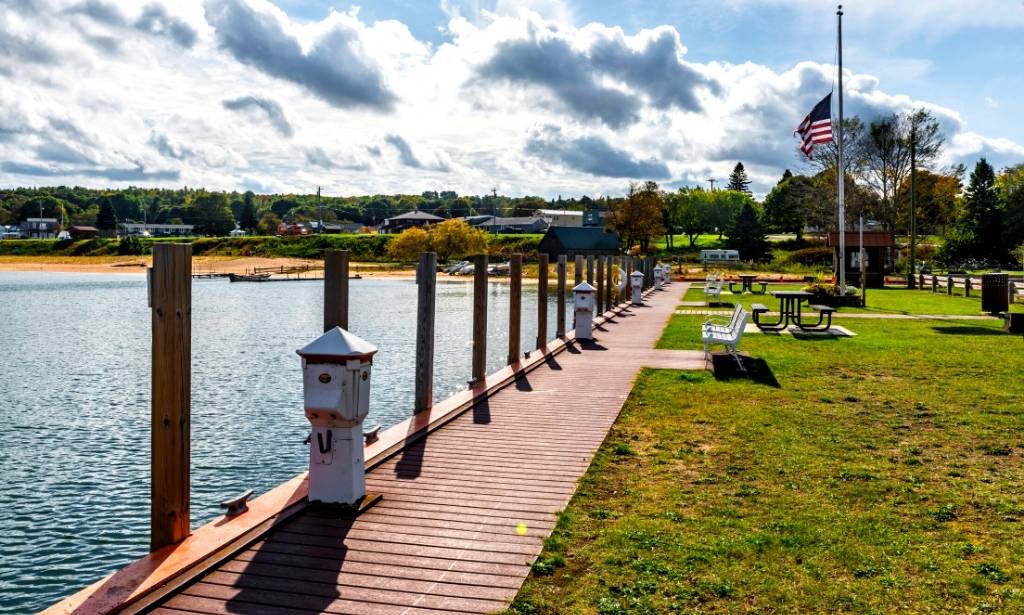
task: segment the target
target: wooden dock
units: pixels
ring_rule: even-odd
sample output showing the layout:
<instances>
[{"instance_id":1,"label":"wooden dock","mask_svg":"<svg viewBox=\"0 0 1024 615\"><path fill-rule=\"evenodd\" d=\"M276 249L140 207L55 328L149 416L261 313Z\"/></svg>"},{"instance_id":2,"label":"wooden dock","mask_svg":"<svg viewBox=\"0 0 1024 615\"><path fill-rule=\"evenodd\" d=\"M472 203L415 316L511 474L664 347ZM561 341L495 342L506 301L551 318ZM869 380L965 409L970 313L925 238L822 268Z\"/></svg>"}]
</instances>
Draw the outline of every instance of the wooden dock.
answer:
<instances>
[{"instance_id":1,"label":"wooden dock","mask_svg":"<svg viewBox=\"0 0 1024 615\"><path fill-rule=\"evenodd\" d=\"M579 479L616 418L641 366L653 363L693 368L704 366L700 353L661 353L651 350L682 295L682 283L650 296L647 306L627 309L597 331L595 343L569 349L372 470L367 477L368 490L383 494L383 500L354 520L335 518L325 510L307 509L276 527L272 533L159 603L156 613L302 613L421 614L446 612L485 613L504 609L516 594L555 523L555 514L566 506Z\"/></svg>"},{"instance_id":2,"label":"wooden dock","mask_svg":"<svg viewBox=\"0 0 1024 615\"><path fill-rule=\"evenodd\" d=\"M659 292L648 291L645 306L618 306L597 323L594 342L556 342L551 351L535 355L529 370L513 366L487 378L488 396L481 398L474 390L448 403L448 410L431 418L428 411L407 421L408 434L419 433L429 421L429 433L422 437L384 441L367 449L367 489L384 498L355 519L304 501L305 487L301 477L254 502L252 513L265 520L180 573L176 571L142 591L143 586L177 558L188 558L189 541L208 541L221 530L216 522L198 530L183 545L159 551L136 565L53 607L51 613L126 612L295 615L321 612L367 614L487 613L504 609L515 596L556 521L619 412L641 366L703 369L703 353L653 350L655 344L685 291L686 284L676 283ZM130 598L127 608L111 603ZM274 500L279 509L266 512Z\"/></svg>"}]
</instances>

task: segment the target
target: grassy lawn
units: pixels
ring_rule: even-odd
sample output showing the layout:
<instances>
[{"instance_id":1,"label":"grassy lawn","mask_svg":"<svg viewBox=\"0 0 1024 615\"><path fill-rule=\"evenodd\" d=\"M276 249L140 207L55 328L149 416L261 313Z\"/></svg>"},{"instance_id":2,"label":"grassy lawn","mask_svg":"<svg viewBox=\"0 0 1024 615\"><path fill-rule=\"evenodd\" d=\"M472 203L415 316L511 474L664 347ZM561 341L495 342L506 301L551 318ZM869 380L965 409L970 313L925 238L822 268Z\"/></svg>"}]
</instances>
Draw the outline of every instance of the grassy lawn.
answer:
<instances>
[{"instance_id":1,"label":"grassy lawn","mask_svg":"<svg viewBox=\"0 0 1024 615\"><path fill-rule=\"evenodd\" d=\"M956 294L951 297L941 293L933 293L929 290L911 290L891 288L867 290L867 308L841 308L840 312L857 313L977 315L981 314L980 290L973 291L971 297L964 297L962 289L958 289ZM778 300L771 296L758 294L738 295L723 293L721 308L730 310L738 299L749 311L751 303L762 303L774 310L778 308ZM698 282L690 286L684 298L685 301L704 301L703 284ZM797 290L805 286L801 284L782 284L769 286L769 292L777 290ZM1024 304L1016 303L1010 311L1019 312L1024 311Z\"/></svg>"},{"instance_id":2,"label":"grassy lawn","mask_svg":"<svg viewBox=\"0 0 1024 615\"><path fill-rule=\"evenodd\" d=\"M740 346L758 361L754 379L718 379L711 373L645 370L512 608L514 613L953 613L1024 612L1024 431L1024 345L1020 337L1000 334L997 322L865 320L850 325L858 337L815 341L784 336L746 335ZM674 316L660 342L662 347L697 348L699 316Z\"/></svg>"}]
</instances>

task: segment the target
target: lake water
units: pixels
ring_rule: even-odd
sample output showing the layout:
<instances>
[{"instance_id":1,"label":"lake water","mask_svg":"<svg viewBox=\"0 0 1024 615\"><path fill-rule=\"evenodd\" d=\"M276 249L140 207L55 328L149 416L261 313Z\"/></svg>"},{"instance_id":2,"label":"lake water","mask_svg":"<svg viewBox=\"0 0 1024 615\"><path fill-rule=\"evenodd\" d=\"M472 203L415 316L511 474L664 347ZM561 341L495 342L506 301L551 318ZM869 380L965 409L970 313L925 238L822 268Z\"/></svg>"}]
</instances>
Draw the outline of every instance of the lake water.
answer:
<instances>
[{"instance_id":1,"label":"lake water","mask_svg":"<svg viewBox=\"0 0 1024 615\"><path fill-rule=\"evenodd\" d=\"M149 502L149 458L150 319L144 276L0 272L0 613L34 612L146 554L148 546ZM323 282L232 284L224 280L193 280L192 337L192 527L219 516L218 502L252 487L259 495L306 469L308 424L303 415L300 358L293 352L321 334ZM364 425L392 426L412 414L416 286L411 280L352 280L350 288L350 329L379 348L374 361L370 414ZM472 284L438 277L434 400L440 400L465 387L471 371ZM489 289L488 373L503 367L507 351L508 285L494 282ZM534 348L536 335L536 287L523 289L522 350ZM556 303L549 302L549 332L554 336Z\"/></svg>"}]
</instances>

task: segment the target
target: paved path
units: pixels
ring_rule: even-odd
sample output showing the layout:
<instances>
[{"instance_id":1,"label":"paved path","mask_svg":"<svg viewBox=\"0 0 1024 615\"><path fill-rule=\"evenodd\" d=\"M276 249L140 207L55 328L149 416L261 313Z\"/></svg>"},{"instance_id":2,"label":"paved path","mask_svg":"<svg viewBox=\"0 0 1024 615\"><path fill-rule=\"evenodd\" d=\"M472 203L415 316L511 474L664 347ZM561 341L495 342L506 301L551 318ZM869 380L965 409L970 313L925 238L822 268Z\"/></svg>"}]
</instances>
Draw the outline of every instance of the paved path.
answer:
<instances>
[{"instance_id":1,"label":"paved path","mask_svg":"<svg viewBox=\"0 0 1024 615\"><path fill-rule=\"evenodd\" d=\"M513 599L554 526L557 513L567 505L580 478L617 417L641 366L704 368L701 351L656 351L652 349L686 288L678 283L650 296L646 306L630 308L596 331L596 341L569 349L368 473L368 490L383 494L383 500L352 522L311 508L218 566L162 603L156 613L262 613L280 615L321 612L371 614L482 613L503 609Z\"/></svg>"},{"instance_id":2,"label":"paved path","mask_svg":"<svg viewBox=\"0 0 1024 615\"><path fill-rule=\"evenodd\" d=\"M882 313L853 313L837 311L833 314L833 318L872 319L932 320L988 320L997 319L1000 317L987 315L924 314ZM677 309L674 314L685 315L703 315L728 316L732 314L732 310L708 309L699 310L693 309ZM768 315L777 315L778 311L769 311Z\"/></svg>"}]
</instances>

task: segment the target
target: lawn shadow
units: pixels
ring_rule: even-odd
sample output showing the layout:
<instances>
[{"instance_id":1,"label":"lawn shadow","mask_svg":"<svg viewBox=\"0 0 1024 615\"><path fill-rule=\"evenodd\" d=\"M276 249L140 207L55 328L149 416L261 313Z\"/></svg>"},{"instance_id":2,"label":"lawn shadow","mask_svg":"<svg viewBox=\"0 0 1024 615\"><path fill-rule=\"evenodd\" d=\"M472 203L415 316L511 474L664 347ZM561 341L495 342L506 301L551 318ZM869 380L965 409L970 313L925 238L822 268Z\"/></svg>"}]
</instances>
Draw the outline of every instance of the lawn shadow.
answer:
<instances>
[{"instance_id":1,"label":"lawn shadow","mask_svg":"<svg viewBox=\"0 0 1024 615\"><path fill-rule=\"evenodd\" d=\"M988 327L973 325L950 325L948 326L935 326L931 328L938 333L946 335L960 335L983 336L1001 336L1007 334L1001 329L996 329Z\"/></svg>"},{"instance_id":2,"label":"lawn shadow","mask_svg":"<svg viewBox=\"0 0 1024 615\"><path fill-rule=\"evenodd\" d=\"M713 353L711 357L712 369L715 379L719 381L746 380L775 388L781 388L781 385L776 378L770 367L764 359L740 355L742 362L747 371L741 371L734 358L727 353Z\"/></svg>"}]
</instances>

